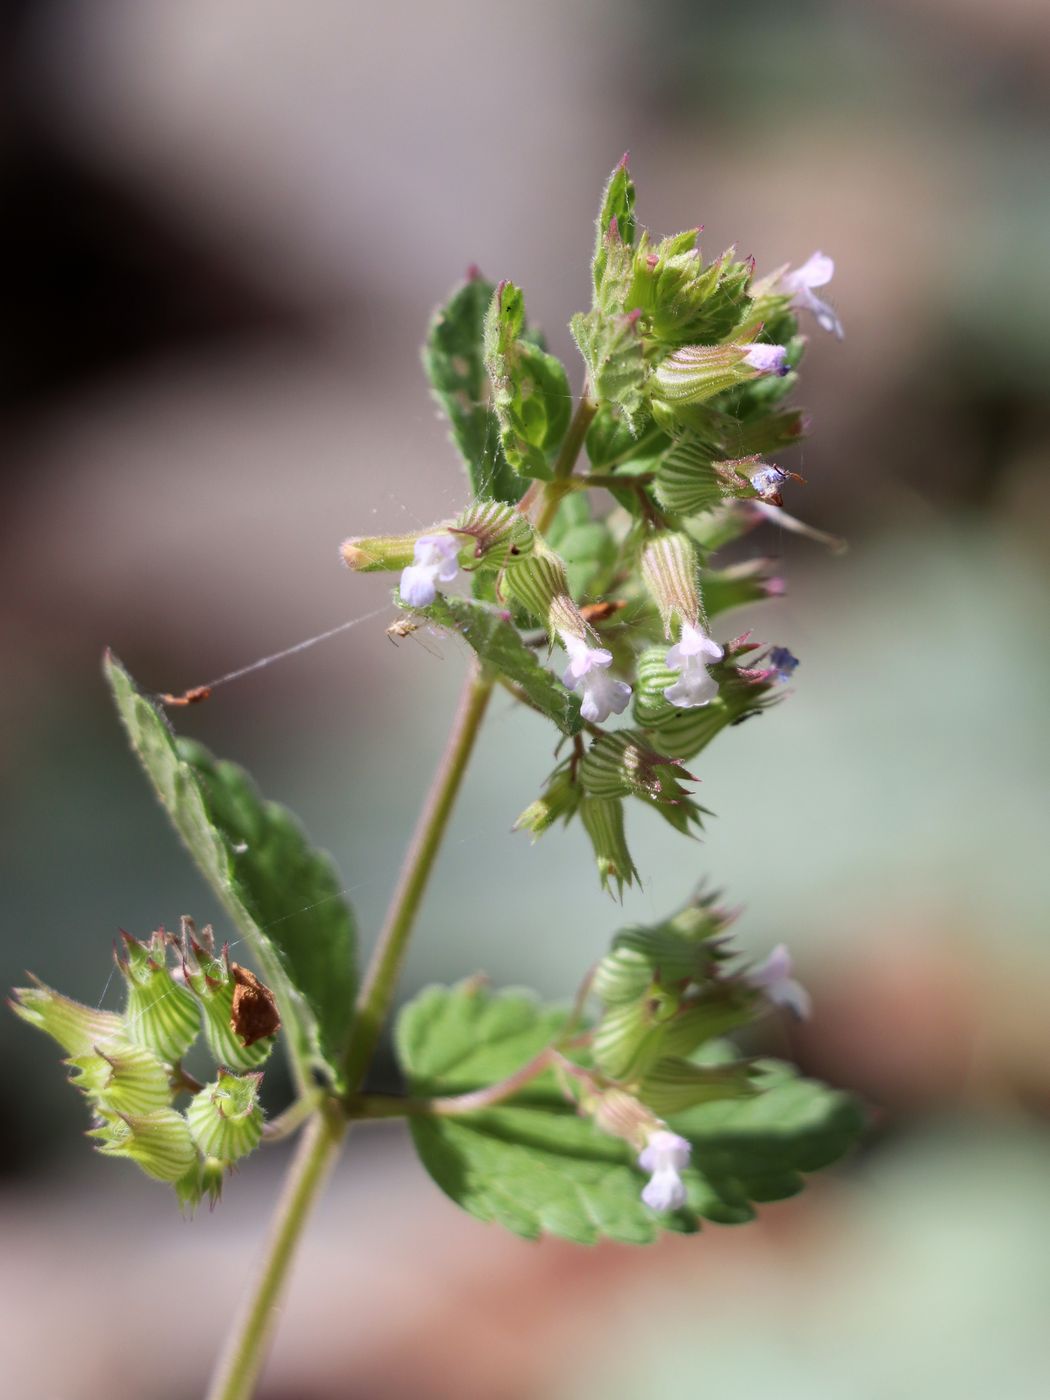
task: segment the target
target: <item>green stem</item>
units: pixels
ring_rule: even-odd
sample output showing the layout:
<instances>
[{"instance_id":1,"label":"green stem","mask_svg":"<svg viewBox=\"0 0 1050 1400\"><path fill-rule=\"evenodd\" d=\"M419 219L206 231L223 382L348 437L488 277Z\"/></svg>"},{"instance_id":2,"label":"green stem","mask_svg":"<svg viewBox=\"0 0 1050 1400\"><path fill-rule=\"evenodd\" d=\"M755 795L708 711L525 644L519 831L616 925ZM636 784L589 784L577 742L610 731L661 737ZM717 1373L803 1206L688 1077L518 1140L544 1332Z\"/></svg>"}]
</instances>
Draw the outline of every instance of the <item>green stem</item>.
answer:
<instances>
[{"instance_id":1,"label":"green stem","mask_svg":"<svg viewBox=\"0 0 1050 1400\"><path fill-rule=\"evenodd\" d=\"M598 404L591 398L586 384L555 464L553 480L545 483L542 504L536 523L537 530L542 535L548 530L563 498L570 488L566 484L574 469L585 441L588 429L598 409Z\"/></svg>"},{"instance_id":2,"label":"green stem","mask_svg":"<svg viewBox=\"0 0 1050 1400\"><path fill-rule=\"evenodd\" d=\"M351 1094L360 1086L379 1039L412 928L493 689L493 681L484 675L478 662L474 660L466 680L450 736L404 862L387 918L358 996L354 1024L345 1060L345 1076Z\"/></svg>"},{"instance_id":3,"label":"green stem","mask_svg":"<svg viewBox=\"0 0 1050 1400\"><path fill-rule=\"evenodd\" d=\"M495 684L475 659L468 673L449 739L407 853L389 911L360 990L344 1065L350 1104L354 1105L386 1019L411 932ZM304 1223L335 1159L347 1126L346 1105L321 1104L303 1135L278 1210L264 1263L218 1366L207 1400L249 1400L263 1363L278 1300ZM584 389L555 466L555 480L545 484L538 524L541 534L554 518L597 408ZM288 1125L294 1131L295 1110Z\"/></svg>"},{"instance_id":4,"label":"green stem","mask_svg":"<svg viewBox=\"0 0 1050 1400\"><path fill-rule=\"evenodd\" d=\"M283 1190L262 1269L231 1333L227 1349L220 1358L205 1400L249 1400L265 1359L269 1337L277 1318L277 1306L297 1243L308 1214L326 1180L346 1130L344 1115L326 1110L315 1114L302 1138Z\"/></svg>"}]
</instances>

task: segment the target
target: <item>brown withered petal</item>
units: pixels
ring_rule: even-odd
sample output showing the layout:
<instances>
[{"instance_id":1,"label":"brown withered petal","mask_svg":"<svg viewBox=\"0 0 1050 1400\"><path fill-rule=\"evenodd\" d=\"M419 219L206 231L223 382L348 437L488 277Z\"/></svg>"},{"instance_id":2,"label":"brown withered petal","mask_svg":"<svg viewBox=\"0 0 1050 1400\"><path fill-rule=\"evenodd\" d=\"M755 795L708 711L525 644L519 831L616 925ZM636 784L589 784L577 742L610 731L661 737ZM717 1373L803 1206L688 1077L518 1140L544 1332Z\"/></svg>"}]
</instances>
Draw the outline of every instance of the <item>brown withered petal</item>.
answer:
<instances>
[{"instance_id":1,"label":"brown withered petal","mask_svg":"<svg viewBox=\"0 0 1050 1400\"><path fill-rule=\"evenodd\" d=\"M234 962L230 962L230 972L235 984L233 993L230 1023L232 1029L246 1049L260 1040L276 1033L281 1023L276 1001L272 992L250 970Z\"/></svg>"}]
</instances>

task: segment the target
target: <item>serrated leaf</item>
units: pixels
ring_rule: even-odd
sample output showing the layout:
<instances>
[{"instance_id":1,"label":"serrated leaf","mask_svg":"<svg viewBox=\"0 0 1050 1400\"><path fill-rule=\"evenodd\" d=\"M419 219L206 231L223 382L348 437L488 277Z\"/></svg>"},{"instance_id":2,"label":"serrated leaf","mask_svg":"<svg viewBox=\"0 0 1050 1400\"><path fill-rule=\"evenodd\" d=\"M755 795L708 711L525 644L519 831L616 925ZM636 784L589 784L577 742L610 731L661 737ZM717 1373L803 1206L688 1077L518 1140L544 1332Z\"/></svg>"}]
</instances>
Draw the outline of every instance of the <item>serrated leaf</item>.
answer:
<instances>
[{"instance_id":1,"label":"serrated leaf","mask_svg":"<svg viewBox=\"0 0 1050 1400\"><path fill-rule=\"evenodd\" d=\"M526 485L507 462L503 451L498 423L490 402L491 392L484 361L483 343L485 317L495 289L493 284L476 275L456 288L445 305L436 311L430 323L423 351L423 364L435 397L449 420L451 436L464 461L473 494L516 504Z\"/></svg>"},{"instance_id":2,"label":"serrated leaf","mask_svg":"<svg viewBox=\"0 0 1050 1400\"><path fill-rule=\"evenodd\" d=\"M295 818L281 805L263 800L242 768L213 758L202 746L185 740L177 742L160 711L138 688L114 656L106 656L105 671L130 741L172 822L197 865L257 957L264 977L276 996L299 1077L305 1084L311 1067L326 1068L330 1078L338 1078L340 1054L349 1028L355 987L353 918L330 858L312 847Z\"/></svg>"},{"instance_id":3,"label":"serrated leaf","mask_svg":"<svg viewBox=\"0 0 1050 1400\"><path fill-rule=\"evenodd\" d=\"M570 320L570 330L587 365L593 395L599 402L619 409L630 428L637 422L646 406L648 395L649 368L636 316L595 309L587 313L578 313Z\"/></svg>"},{"instance_id":4,"label":"serrated leaf","mask_svg":"<svg viewBox=\"0 0 1050 1400\"><path fill-rule=\"evenodd\" d=\"M703 1176L709 1201L701 1213L729 1224L752 1217L754 1203L783 1199L802 1190L805 1176L838 1160L852 1146L865 1127L865 1114L852 1096L799 1076L792 1066L771 1059L752 1064L754 1097L707 1103L667 1119L671 1127L693 1143L693 1165ZM701 1065L728 1064L736 1052L723 1043L709 1046L694 1058Z\"/></svg>"},{"instance_id":5,"label":"serrated leaf","mask_svg":"<svg viewBox=\"0 0 1050 1400\"><path fill-rule=\"evenodd\" d=\"M570 422L572 398L567 376L559 360L526 334L524 300L521 290L510 282L503 282L492 296L484 326L484 358L493 393L493 404L507 461L515 470L525 476L550 480L553 461Z\"/></svg>"},{"instance_id":6,"label":"serrated leaf","mask_svg":"<svg viewBox=\"0 0 1050 1400\"><path fill-rule=\"evenodd\" d=\"M634 1166L635 1152L624 1141L601 1132L563 1096L552 1073L540 1077L507 1104L462 1116L413 1116L409 1125L424 1168L447 1195L479 1219L496 1222L529 1239L547 1232L585 1244L606 1237L622 1242L649 1243L663 1230L689 1234L700 1228L700 1216L730 1224L752 1218L754 1202L790 1195L802 1185L800 1173L831 1162L848 1148L864 1124L858 1108L847 1096L797 1078L787 1066L760 1064L755 1082L770 1092L754 1099L706 1104L675 1117L669 1123L693 1143L693 1164L684 1174L689 1201L681 1210L656 1216L639 1199L645 1176ZM495 992L472 981L450 988L430 987L402 1011L397 1030L398 1056L413 1093L428 1095L463 1092L490 1084L514 1072L551 1043L565 1024L565 1012L539 1004L527 992ZM705 1064L725 1063L729 1056L708 1054Z\"/></svg>"},{"instance_id":7,"label":"serrated leaf","mask_svg":"<svg viewBox=\"0 0 1050 1400\"><path fill-rule=\"evenodd\" d=\"M582 730L579 698L564 687L551 671L541 664L532 650L524 645L516 629L496 612L479 602L439 594L432 605L414 611L463 637L485 664L518 685L534 706L555 723L564 734L571 737Z\"/></svg>"}]
</instances>

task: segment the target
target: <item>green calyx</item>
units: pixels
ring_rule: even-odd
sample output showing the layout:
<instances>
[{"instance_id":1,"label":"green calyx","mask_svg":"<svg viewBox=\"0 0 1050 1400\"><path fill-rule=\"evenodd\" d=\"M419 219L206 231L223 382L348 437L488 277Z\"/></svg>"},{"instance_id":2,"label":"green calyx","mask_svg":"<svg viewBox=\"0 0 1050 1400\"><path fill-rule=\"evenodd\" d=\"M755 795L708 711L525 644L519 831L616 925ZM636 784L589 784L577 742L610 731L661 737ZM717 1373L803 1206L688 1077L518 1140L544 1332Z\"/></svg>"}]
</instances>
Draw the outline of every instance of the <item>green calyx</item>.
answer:
<instances>
[{"instance_id":1,"label":"green calyx","mask_svg":"<svg viewBox=\"0 0 1050 1400\"><path fill-rule=\"evenodd\" d=\"M253 1151L258 1145L262 1135L263 1115L258 1100L262 1074L237 1075L220 1069L217 1079L195 1095L186 1112L186 1120L194 1141L206 1158L211 1158L228 1165Z\"/></svg>"},{"instance_id":2,"label":"green calyx","mask_svg":"<svg viewBox=\"0 0 1050 1400\"><path fill-rule=\"evenodd\" d=\"M126 982L126 1000L123 1021L125 1034L134 1042L144 1046L170 1064L183 1057L200 1032L200 1018L194 998L185 985L175 981L167 964L167 957L171 939L162 931L156 931L147 945L124 933L124 955L117 954L117 965Z\"/></svg>"}]
</instances>

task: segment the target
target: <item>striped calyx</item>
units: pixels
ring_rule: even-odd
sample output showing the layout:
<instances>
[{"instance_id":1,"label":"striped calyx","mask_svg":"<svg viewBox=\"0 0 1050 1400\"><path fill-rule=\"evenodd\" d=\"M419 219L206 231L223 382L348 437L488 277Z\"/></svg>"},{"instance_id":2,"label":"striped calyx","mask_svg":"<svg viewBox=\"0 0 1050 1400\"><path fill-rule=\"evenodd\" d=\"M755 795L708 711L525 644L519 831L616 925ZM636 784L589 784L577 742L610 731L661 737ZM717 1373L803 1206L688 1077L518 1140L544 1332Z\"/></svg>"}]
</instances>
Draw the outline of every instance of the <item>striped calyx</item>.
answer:
<instances>
[{"instance_id":1,"label":"striped calyx","mask_svg":"<svg viewBox=\"0 0 1050 1400\"><path fill-rule=\"evenodd\" d=\"M34 978L34 986L14 989L12 1008L21 1019L50 1035L69 1055L76 1057L91 1054L97 1045L106 1045L121 1035L123 1023L119 1015L88 1007L68 998Z\"/></svg>"},{"instance_id":2,"label":"striped calyx","mask_svg":"<svg viewBox=\"0 0 1050 1400\"><path fill-rule=\"evenodd\" d=\"M263 1123L263 1115L258 1099L262 1075L258 1073L239 1076L220 1069L217 1079L195 1095L186 1113L186 1120L194 1141L205 1156L229 1164L253 1151L260 1141Z\"/></svg>"},{"instance_id":3,"label":"striped calyx","mask_svg":"<svg viewBox=\"0 0 1050 1400\"><path fill-rule=\"evenodd\" d=\"M170 939L162 930L157 930L146 945L123 933L124 955L117 951L116 962L126 982L126 1002L124 1016L124 1032L130 1040L147 1048L169 1063L177 1062L195 1040L200 1030L200 1019L195 999L185 985L175 981L167 965L167 955Z\"/></svg>"},{"instance_id":4,"label":"striped calyx","mask_svg":"<svg viewBox=\"0 0 1050 1400\"><path fill-rule=\"evenodd\" d=\"M593 1040L596 1063L603 1072L619 1080L639 1084L666 1057L684 1057L709 1038L748 1019L754 998L740 994L734 981L719 977L720 964L729 956L722 948L723 934L731 916L716 908L713 897L701 896L670 920L650 927L632 926L616 934L611 948L596 969L591 988L604 1007ZM657 1112L670 1112L670 1094L661 1099L659 1084L655 1085L656 1098L642 1097ZM668 1070L667 1079L681 1079L676 1071Z\"/></svg>"},{"instance_id":5,"label":"striped calyx","mask_svg":"<svg viewBox=\"0 0 1050 1400\"><path fill-rule=\"evenodd\" d=\"M659 1115L673 1115L704 1103L753 1096L756 1092L752 1080L752 1067L744 1061L714 1066L701 1066L679 1057L663 1057L647 1069L638 1087L639 1096L647 1106Z\"/></svg>"},{"instance_id":6,"label":"striped calyx","mask_svg":"<svg viewBox=\"0 0 1050 1400\"><path fill-rule=\"evenodd\" d=\"M652 1133L659 1130L662 1125L652 1112L633 1095L620 1088L610 1088L585 1099L581 1104L581 1108L592 1117L596 1126L606 1133L626 1141L636 1152L642 1149Z\"/></svg>"},{"instance_id":7,"label":"striped calyx","mask_svg":"<svg viewBox=\"0 0 1050 1400\"><path fill-rule=\"evenodd\" d=\"M768 369L762 367L762 360L755 364L754 346L746 344L711 345L689 345L681 347L665 358L655 369L652 380L654 397L665 403L673 411L676 405L688 405L705 401L730 388L757 378L772 371L772 361Z\"/></svg>"},{"instance_id":8,"label":"striped calyx","mask_svg":"<svg viewBox=\"0 0 1050 1400\"><path fill-rule=\"evenodd\" d=\"M536 535L533 550L519 558L508 557L503 577L503 587L506 594L518 603L544 627L552 638L557 635L587 636L589 630L570 594L564 563L560 557Z\"/></svg>"},{"instance_id":9,"label":"striped calyx","mask_svg":"<svg viewBox=\"0 0 1050 1400\"><path fill-rule=\"evenodd\" d=\"M665 1025L678 1013L679 999L677 994L654 984L646 997L607 1008L593 1033L591 1047L595 1063L602 1073L617 1081L628 1083L638 1080L663 1054Z\"/></svg>"},{"instance_id":10,"label":"striped calyx","mask_svg":"<svg viewBox=\"0 0 1050 1400\"><path fill-rule=\"evenodd\" d=\"M94 1052L71 1058L66 1062L71 1068L70 1080L88 1099L102 1116L125 1114L146 1115L170 1106L173 1095L168 1068L152 1052L140 1046L117 1042L98 1046Z\"/></svg>"},{"instance_id":11,"label":"striped calyx","mask_svg":"<svg viewBox=\"0 0 1050 1400\"><path fill-rule=\"evenodd\" d=\"M602 887L610 892L615 881L617 897L621 897L624 886L630 886L639 878L626 843L622 800L617 799L585 797L579 803L580 817L593 847Z\"/></svg>"},{"instance_id":12,"label":"striped calyx","mask_svg":"<svg viewBox=\"0 0 1050 1400\"><path fill-rule=\"evenodd\" d=\"M580 780L584 790L589 796L608 799L632 795L645 798L657 803L678 803L688 795L679 778L679 762L653 750L641 735L632 730L620 730L603 736L591 745L580 766Z\"/></svg>"},{"instance_id":13,"label":"striped calyx","mask_svg":"<svg viewBox=\"0 0 1050 1400\"><path fill-rule=\"evenodd\" d=\"M197 1152L185 1118L173 1108L169 1107L143 1114L120 1114L109 1117L87 1135L97 1140L102 1155L131 1159L148 1175L158 1180L171 1183L178 1182L196 1167Z\"/></svg>"},{"instance_id":14,"label":"striped calyx","mask_svg":"<svg viewBox=\"0 0 1050 1400\"><path fill-rule=\"evenodd\" d=\"M519 559L532 551L535 541L535 532L528 520L516 508L503 502L479 498L464 510L450 530L453 535L464 537L463 543L471 545L471 560L463 562L466 569L487 568L503 568L509 561Z\"/></svg>"},{"instance_id":15,"label":"striped calyx","mask_svg":"<svg viewBox=\"0 0 1050 1400\"><path fill-rule=\"evenodd\" d=\"M643 582L659 609L666 636L671 638L673 621L696 624L704 622L698 579L698 563L695 549L689 537L682 532L663 531L649 537L642 552L641 567Z\"/></svg>"},{"instance_id":16,"label":"striped calyx","mask_svg":"<svg viewBox=\"0 0 1050 1400\"><path fill-rule=\"evenodd\" d=\"M225 945L217 954L211 925L207 926L198 934L192 920L184 918L182 922L182 966L185 983L199 1003L202 1012L205 1036L214 1058L221 1064L237 1070L252 1070L266 1061L274 1045L274 1035L268 1035L245 1044L251 1038L235 1032L234 1001L238 983Z\"/></svg>"}]
</instances>

